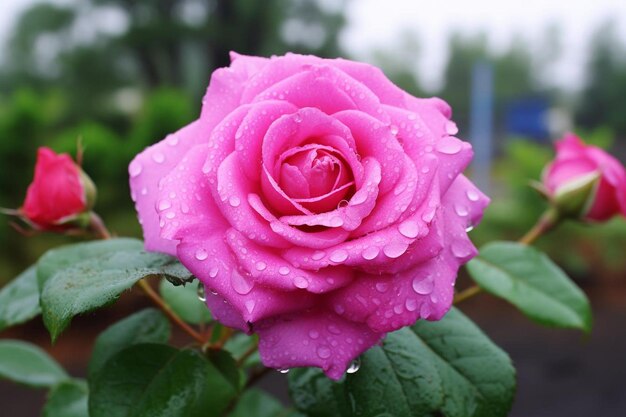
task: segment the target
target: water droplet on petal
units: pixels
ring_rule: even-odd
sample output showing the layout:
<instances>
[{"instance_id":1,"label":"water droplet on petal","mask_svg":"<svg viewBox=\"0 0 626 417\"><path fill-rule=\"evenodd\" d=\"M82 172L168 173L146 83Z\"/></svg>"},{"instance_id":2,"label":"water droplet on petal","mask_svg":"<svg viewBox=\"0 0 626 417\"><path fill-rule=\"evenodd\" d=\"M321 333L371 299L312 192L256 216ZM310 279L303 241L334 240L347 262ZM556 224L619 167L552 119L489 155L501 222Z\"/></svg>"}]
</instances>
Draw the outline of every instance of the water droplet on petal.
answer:
<instances>
[{"instance_id":1,"label":"water droplet on petal","mask_svg":"<svg viewBox=\"0 0 626 417\"><path fill-rule=\"evenodd\" d=\"M459 204L456 204L455 207L455 212L456 212L458 216L464 217L468 215L469 214L468 209L468 208L463 205Z\"/></svg>"},{"instance_id":2,"label":"water droplet on petal","mask_svg":"<svg viewBox=\"0 0 626 417\"><path fill-rule=\"evenodd\" d=\"M276 371L282 374L286 374L289 373L290 369L288 368L277 368Z\"/></svg>"},{"instance_id":3,"label":"water droplet on petal","mask_svg":"<svg viewBox=\"0 0 626 417\"><path fill-rule=\"evenodd\" d=\"M462 146L459 140L451 137L447 137L441 139L436 145L437 150L441 153L453 155L461 151Z\"/></svg>"},{"instance_id":4,"label":"water droplet on petal","mask_svg":"<svg viewBox=\"0 0 626 417\"><path fill-rule=\"evenodd\" d=\"M317 261L320 260L325 257L326 253L322 251L317 251L313 253L311 257L312 259Z\"/></svg>"},{"instance_id":5,"label":"water droplet on petal","mask_svg":"<svg viewBox=\"0 0 626 417\"><path fill-rule=\"evenodd\" d=\"M376 290L381 293L385 293L388 289L389 288L389 284L385 282L379 282L375 284L375 286Z\"/></svg>"},{"instance_id":6,"label":"water droplet on petal","mask_svg":"<svg viewBox=\"0 0 626 417\"><path fill-rule=\"evenodd\" d=\"M334 252L330 255L330 259L332 262L339 263L345 261L348 257L348 252L342 249L341 249Z\"/></svg>"},{"instance_id":7,"label":"water droplet on petal","mask_svg":"<svg viewBox=\"0 0 626 417\"><path fill-rule=\"evenodd\" d=\"M471 254L471 250L469 245L463 241L457 240L452 243L451 250L454 256L458 258L464 258L470 255Z\"/></svg>"},{"instance_id":8,"label":"water droplet on petal","mask_svg":"<svg viewBox=\"0 0 626 417\"><path fill-rule=\"evenodd\" d=\"M139 162L135 161L132 161L129 167L129 172L130 176L134 178L141 174L142 170L142 166Z\"/></svg>"},{"instance_id":9,"label":"water droplet on petal","mask_svg":"<svg viewBox=\"0 0 626 417\"><path fill-rule=\"evenodd\" d=\"M361 189L353 195L350 201L350 204L354 205L358 205L363 203L367 200L368 194L366 190L362 189Z\"/></svg>"},{"instance_id":10,"label":"water droplet on petal","mask_svg":"<svg viewBox=\"0 0 626 417\"><path fill-rule=\"evenodd\" d=\"M290 269L289 268L285 266L281 266L278 271L280 275L282 275L284 276L289 274L290 273Z\"/></svg>"},{"instance_id":11,"label":"water droplet on petal","mask_svg":"<svg viewBox=\"0 0 626 417\"><path fill-rule=\"evenodd\" d=\"M341 330L336 326L331 324L327 328L330 333L335 335L339 335L341 334Z\"/></svg>"},{"instance_id":12,"label":"water droplet on petal","mask_svg":"<svg viewBox=\"0 0 626 417\"><path fill-rule=\"evenodd\" d=\"M406 252L408 248L408 244L401 242L391 242L383 247L383 253L388 257L394 259L399 257Z\"/></svg>"},{"instance_id":13,"label":"water droplet on petal","mask_svg":"<svg viewBox=\"0 0 626 417\"><path fill-rule=\"evenodd\" d=\"M430 171L430 167L426 165L422 167L421 170L422 173L426 174Z\"/></svg>"},{"instance_id":14,"label":"water droplet on petal","mask_svg":"<svg viewBox=\"0 0 626 417\"><path fill-rule=\"evenodd\" d=\"M152 156L153 161L159 164L163 163L165 160L165 156L163 153L159 152L155 152Z\"/></svg>"},{"instance_id":15,"label":"water droplet on petal","mask_svg":"<svg viewBox=\"0 0 626 417\"><path fill-rule=\"evenodd\" d=\"M252 284L245 278L234 269L231 274L231 285L234 290L239 294L244 295L249 294L252 289Z\"/></svg>"},{"instance_id":16,"label":"water droplet on petal","mask_svg":"<svg viewBox=\"0 0 626 417\"><path fill-rule=\"evenodd\" d=\"M235 196L231 196L229 199L229 204L233 207L237 207L240 205L241 201L239 197Z\"/></svg>"},{"instance_id":17,"label":"water droplet on petal","mask_svg":"<svg viewBox=\"0 0 626 417\"><path fill-rule=\"evenodd\" d=\"M319 336L319 332L315 330L310 330L309 333L309 337L312 339L317 339Z\"/></svg>"},{"instance_id":18,"label":"water droplet on petal","mask_svg":"<svg viewBox=\"0 0 626 417\"><path fill-rule=\"evenodd\" d=\"M445 125L445 130L448 135L456 135L458 132L458 128L456 124L452 121L447 121Z\"/></svg>"},{"instance_id":19,"label":"water droplet on petal","mask_svg":"<svg viewBox=\"0 0 626 417\"><path fill-rule=\"evenodd\" d=\"M473 225L469 225L466 229L465 232L466 230L466 234L467 233L471 232L474 228L474 226Z\"/></svg>"},{"instance_id":20,"label":"water droplet on petal","mask_svg":"<svg viewBox=\"0 0 626 417\"><path fill-rule=\"evenodd\" d=\"M203 284L202 283L198 283L197 290L197 295L199 300L203 302L207 301L206 300L206 297L205 288Z\"/></svg>"},{"instance_id":21,"label":"water droplet on petal","mask_svg":"<svg viewBox=\"0 0 626 417\"><path fill-rule=\"evenodd\" d=\"M249 299L251 300L246 300L244 304L249 314L251 314L252 313L254 309L256 304L255 300Z\"/></svg>"},{"instance_id":22,"label":"water droplet on petal","mask_svg":"<svg viewBox=\"0 0 626 417\"><path fill-rule=\"evenodd\" d=\"M434 281L431 275L424 277L415 277L412 283L413 290L418 294L423 295L428 295L433 291L434 287Z\"/></svg>"},{"instance_id":23,"label":"water droplet on petal","mask_svg":"<svg viewBox=\"0 0 626 417\"><path fill-rule=\"evenodd\" d=\"M356 358L351 362L346 371L348 374L352 374L356 373L360 369L361 363L361 362L360 358Z\"/></svg>"},{"instance_id":24,"label":"water droplet on petal","mask_svg":"<svg viewBox=\"0 0 626 417\"><path fill-rule=\"evenodd\" d=\"M294 285L298 288L303 289L307 288L309 284L307 279L305 277L301 276L298 276L294 278Z\"/></svg>"},{"instance_id":25,"label":"water droplet on petal","mask_svg":"<svg viewBox=\"0 0 626 417\"><path fill-rule=\"evenodd\" d=\"M258 271L262 271L266 269L267 265L266 263L262 261L258 261L255 266Z\"/></svg>"},{"instance_id":26,"label":"water droplet on petal","mask_svg":"<svg viewBox=\"0 0 626 417\"><path fill-rule=\"evenodd\" d=\"M469 189L466 193L468 199L471 201L475 202L479 200L479 196L478 192L473 189Z\"/></svg>"},{"instance_id":27,"label":"water droplet on petal","mask_svg":"<svg viewBox=\"0 0 626 417\"><path fill-rule=\"evenodd\" d=\"M171 204L169 200L164 199L160 201L158 207L159 211L163 211L169 209L171 206Z\"/></svg>"},{"instance_id":28,"label":"water droplet on petal","mask_svg":"<svg viewBox=\"0 0 626 417\"><path fill-rule=\"evenodd\" d=\"M380 252L380 249L376 246L370 246L363 250L361 254L364 259L368 260L372 260L377 257Z\"/></svg>"},{"instance_id":29,"label":"water droplet on petal","mask_svg":"<svg viewBox=\"0 0 626 417\"><path fill-rule=\"evenodd\" d=\"M213 266L209 271L209 275L211 278L215 278L217 275L219 271L219 268L217 266Z\"/></svg>"},{"instance_id":30,"label":"water droplet on petal","mask_svg":"<svg viewBox=\"0 0 626 417\"><path fill-rule=\"evenodd\" d=\"M404 236L408 238L415 238L418 234L419 230L417 222L413 220L407 220L399 225L398 228L399 232Z\"/></svg>"},{"instance_id":31,"label":"water droplet on petal","mask_svg":"<svg viewBox=\"0 0 626 417\"><path fill-rule=\"evenodd\" d=\"M326 346L319 346L317 350L317 355L322 359L326 359L330 358L331 354L331 349Z\"/></svg>"},{"instance_id":32,"label":"water droplet on petal","mask_svg":"<svg viewBox=\"0 0 626 417\"><path fill-rule=\"evenodd\" d=\"M408 298L405 303L405 309L406 307L407 311L412 312L416 310L418 305L416 300L412 298Z\"/></svg>"},{"instance_id":33,"label":"water droplet on petal","mask_svg":"<svg viewBox=\"0 0 626 417\"><path fill-rule=\"evenodd\" d=\"M203 261L207 259L208 257L208 253L207 251L203 249L198 249L195 254L195 258L200 261Z\"/></svg>"}]
</instances>

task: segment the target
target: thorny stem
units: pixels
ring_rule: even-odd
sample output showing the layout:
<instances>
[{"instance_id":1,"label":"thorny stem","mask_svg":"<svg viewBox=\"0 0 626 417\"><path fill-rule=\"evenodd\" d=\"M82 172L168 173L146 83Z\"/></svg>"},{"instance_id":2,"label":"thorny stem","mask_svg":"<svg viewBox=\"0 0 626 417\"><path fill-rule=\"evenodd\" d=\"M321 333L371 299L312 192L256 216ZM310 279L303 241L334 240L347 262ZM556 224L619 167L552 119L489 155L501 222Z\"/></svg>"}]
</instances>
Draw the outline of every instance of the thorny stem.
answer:
<instances>
[{"instance_id":1,"label":"thorny stem","mask_svg":"<svg viewBox=\"0 0 626 417\"><path fill-rule=\"evenodd\" d=\"M181 319L171 308L152 288L145 279L141 279L136 283L152 301L167 315L169 319L202 345L205 344L205 339L197 332Z\"/></svg>"},{"instance_id":2,"label":"thorny stem","mask_svg":"<svg viewBox=\"0 0 626 417\"><path fill-rule=\"evenodd\" d=\"M538 238L554 228L559 224L561 218L556 208L550 207L539 219L535 225L521 238L517 242L527 245L534 243ZM457 304L466 300L482 292L482 290L478 285L474 285L460 292L454 296L453 304Z\"/></svg>"}]
</instances>

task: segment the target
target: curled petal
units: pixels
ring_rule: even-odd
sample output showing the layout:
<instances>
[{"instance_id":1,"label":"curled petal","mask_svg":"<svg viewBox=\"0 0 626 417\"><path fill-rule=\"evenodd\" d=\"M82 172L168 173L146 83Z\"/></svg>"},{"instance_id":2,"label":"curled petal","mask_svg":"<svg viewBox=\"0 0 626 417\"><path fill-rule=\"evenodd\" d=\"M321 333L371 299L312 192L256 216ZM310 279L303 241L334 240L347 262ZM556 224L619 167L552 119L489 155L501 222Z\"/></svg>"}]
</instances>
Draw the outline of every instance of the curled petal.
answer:
<instances>
[{"instance_id":1,"label":"curled petal","mask_svg":"<svg viewBox=\"0 0 626 417\"><path fill-rule=\"evenodd\" d=\"M259 351L264 364L269 367L284 369L295 367L313 366L322 368L328 377L337 380L341 378L353 359L380 341L384 335L370 330L367 325L346 320L334 313L318 309L276 317L257 323L254 328L260 335Z\"/></svg>"}]
</instances>

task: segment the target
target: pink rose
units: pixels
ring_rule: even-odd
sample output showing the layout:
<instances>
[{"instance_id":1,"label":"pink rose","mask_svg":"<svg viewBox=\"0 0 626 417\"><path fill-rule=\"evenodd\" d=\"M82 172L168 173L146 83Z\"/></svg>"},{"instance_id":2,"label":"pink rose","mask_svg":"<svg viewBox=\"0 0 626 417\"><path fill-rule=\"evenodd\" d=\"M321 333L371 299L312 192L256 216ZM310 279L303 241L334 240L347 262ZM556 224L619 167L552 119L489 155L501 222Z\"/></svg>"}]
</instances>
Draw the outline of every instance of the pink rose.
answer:
<instances>
[{"instance_id":1,"label":"pink rose","mask_svg":"<svg viewBox=\"0 0 626 417\"><path fill-rule=\"evenodd\" d=\"M438 320L450 309L457 270L477 253L465 231L479 220L489 200L461 173L472 159L471 145L451 136L457 133L448 104L437 98L418 99L397 88L374 66L341 59L328 59L290 54L269 59L232 54L232 66L214 71L199 119L138 155L129 167L131 187L148 249L173 254L205 284L209 309L221 323L260 334L260 354L266 367L320 366L330 378L339 379L354 358L381 340L385 334L421 319Z\"/></svg>"},{"instance_id":2,"label":"pink rose","mask_svg":"<svg viewBox=\"0 0 626 417\"><path fill-rule=\"evenodd\" d=\"M79 215L89 210L93 203L95 190L91 181L82 171L68 154L57 154L51 149L42 146L38 150L34 179L28 188L26 197L20 213L38 228L46 230L62 229Z\"/></svg>"},{"instance_id":3,"label":"pink rose","mask_svg":"<svg viewBox=\"0 0 626 417\"><path fill-rule=\"evenodd\" d=\"M576 135L569 133L562 140L556 143L556 157L546 168L543 175L543 183L552 199L558 201L562 194L576 192L576 188L584 187L589 181L593 182L584 196L583 207L579 208L575 214L586 220L599 221L604 221L618 214L626 215L626 171L619 161L598 147L587 145ZM585 192L583 188L581 192Z\"/></svg>"}]
</instances>

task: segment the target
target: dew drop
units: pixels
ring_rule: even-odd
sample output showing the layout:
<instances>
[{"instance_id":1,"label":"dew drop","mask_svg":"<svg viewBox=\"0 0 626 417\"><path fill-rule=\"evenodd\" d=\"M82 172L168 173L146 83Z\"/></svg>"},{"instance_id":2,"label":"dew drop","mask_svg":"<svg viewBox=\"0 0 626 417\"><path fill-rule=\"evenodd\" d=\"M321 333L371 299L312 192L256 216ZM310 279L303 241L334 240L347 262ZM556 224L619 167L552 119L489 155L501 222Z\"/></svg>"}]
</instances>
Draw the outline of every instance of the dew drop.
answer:
<instances>
[{"instance_id":1,"label":"dew drop","mask_svg":"<svg viewBox=\"0 0 626 417\"><path fill-rule=\"evenodd\" d=\"M370 246L363 250L361 254L364 259L368 260L372 260L377 257L380 251L380 249L376 246Z\"/></svg>"},{"instance_id":2,"label":"dew drop","mask_svg":"<svg viewBox=\"0 0 626 417\"><path fill-rule=\"evenodd\" d=\"M418 234L419 229L418 226L417 222L416 222L412 220L407 220L399 225L398 228L399 232L404 236L408 238L415 238Z\"/></svg>"},{"instance_id":3,"label":"dew drop","mask_svg":"<svg viewBox=\"0 0 626 417\"><path fill-rule=\"evenodd\" d=\"M166 218L172 220L170 219L174 219L176 215L175 212L174 212L171 211L166 214Z\"/></svg>"},{"instance_id":4,"label":"dew drop","mask_svg":"<svg viewBox=\"0 0 626 417\"><path fill-rule=\"evenodd\" d=\"M233 207L238 207L241 203L241 201L239 197L235 196L231 196L229 199L229 204Z\"/></svg>"},{"instance_id":5,"label":"dew drop","mask_svg":"<svg viewBox=\"0 0 626 417\"><path fill-rule=\"evenodd\" d=\"M294 278L294 285L298 288L303 289L307 288L309 284L307 279L305 277L301 276L298 276Z\"/></svg>"},{"instance_id":6,"label":"dew drop","mask_svg":"<svg viewBox=\"0 0 626 417\"><path fill-rule=\"evenodd\" d=\"M396 304L393 309L394 313L398 314L398 315L402 313L403 311L403 306L400 304Z\"/></svg>"},{"instance_id":7,"label":"dew drop","mask_svg":"<svg viewBox=\"0 0 626 417\"><path fill-rule=\"evenodd\" d=\"M392 125L391 124L390 129L391 134L395 136L399 131L398 127L396 125Z\"/></svg>"},{"instance_id":8,"label":"dew drop","mask_svg":"<svg viewBox=\"0 0 626 417\"><path fill-rule=\"evenodd\" d=\"M174 135L170 135L170 136L167 141L167 143L171 146L176 146L179 142L179 141L178 137Z\"/></svg>"},{"instance_id":9,"label":"dew drop","mask_svg":"<svg viewBox=\"0 0 626 417\"><path fill-rule=\"evenodd\" d=\"M326 346L319 346L317 350L317 355L322 359L326 359L330 358L331 354L331 349Z\"/></svg>"},{"instance_id":10,"label":"dew drop","mask_svg":"<svg viewBox=\"0 0 626 417\"><path fill-rule=\"evenodd\" d=\"M447 137L440 140L436 145L437 150L441 153L453 155L458 153L461 149L461 141L451 137Z\"/></svg>"},{"instance_id":11,"label":"dew drop","mask_svg":"<svg viewBox=\"0 0 626 417\"><path fill-rule=\"evenodd\" d=\"M203 261L207 259L208 257L208 253L207 251L203 249L198 249L195 254L195 258L200 261Z\"/></svg>"},{"instance_id":12,"label":"dew drop","mask_svg":"<svg viewBox=\"0 0 626 417\"><path fill-rule=\"evenodd\" d=\"M256 303L255 300L249 299L251 300L246 300L244 304L249 314L250 314L253 312Z\"/></svg>"},{"instance_id":13,"label":"dew drop","mask_svg":"<svg viewBox=\"0 0 626 417\"><path fill-rule=\"evenodd\" d=\"M405 253L408 248L408 244L401 242L391 242L383 247L383 253L388 257L392 259L398 258Z\"/></svg>"},{"instance_id":14,"label":"dew drop","mask_svg":"<svg viewBox=\"0 0 626 417\"><path fill-rule=\"evenodd\" d=\"M463 205L459 204L456 204L455 207L455 212L456 212L458 216L464 217L468 215L469 214L468 209L468 208Z\"/></svg>"},{"instance_id":15,"label":"dew drop","mask_svg":"<svg viewBox=\"0 0 626 417\"><path fill-rule=\"evenodd\" d=\"M186 214L189 213L190 209L188 205L184 203L181 204L181 209L182 213Z\"/></svg>"},{"instance_id":16,"label":"dew drop","mask_svg":"<svg viewBox=\"0 0 626 417\"><path fill-rule=\"evenodd\" d=\"M267 264L266 263L262 261L258 261L255 266L258 271L262 271L266 269L267 268Z\"/></svg>"},{"instance_id":17,"label":"dew drop","mask_svg":"<svg viewBox=\"0 0 626 417\"><path fill-rule=\"evenodd\" d=\"M451 250L454 256L458 258L464 258L470 255L471 251L469 247L465 242L461 241L456 241L452 243Z\"/></svg>"},{"instance_id":18,"label":"dew drop","mask_svg":"<svg viewBox=\"0 0 626 417\"><path fill-rule=\"evenodd\" d=\"M340 304L336 304L334 307L335 312L339 315L343 315L345 312L345 308Z\"/></svg>"},{"instance_id":19,"label":"dew drop","mask_svg":"<svg viewBox=\"0 0 626 417\"><path fill-rule=\"evenodd\" d=\"M430 171L430 167L425 165L425 166L422 167L421 170L422 173L426 174Z\"/></svg>"},{"instance_id":20,"label":"dew drop","mask_svg":"<svg viewBox=\"0 0 626 417\"><path fill-rule=\"evenodd\" d=\"M351 374L353 374L359 371L361 365L361 361L360 358L356 358L351 362L346 371L346 373Z\"/></svg>"},{"instance_id":21,"label":"dew drop","mask_svg":"<svg viewBox=\"0 0 626 417\"><path fill-rule=\"evenodd\" d=\"M448 135L456 135L458 132L458 128L456 124L452 121L447 121L445 124L445 130Z\"/></svg>"},{"instance_id":22,"label":"dew drop","mask_svg":"<svg viewBox=\"0 0 626 417\"><path fill-rule=\"evenodd\" d=\"M325 257L326 253L322 251L317 251L313 253L311 257L312 259L317 261L320 260Z\"/></svg>"},{"instance_id":23,"label":"dew drop","mask_svg":"<svg viewBox=\"0 0 626 417\"><path fill-rule=\"evenodd\" d=\"M350 204L354 205L358 205L363 203L367 200L368 194L366 190L362 189L361 190L355 193L352 197L350 201Z\"/></svg>"},{"instance_id":24,"label":"dew drop","mask_svg":"<svg viewBox=\"0 0 626 417\"><path fill-rule=\"evenodd\" d=\"M330 259L332 262L339 263L345 261L348 257L348 252L342 249L341 249L334 252L330 255Z\"/></svg>"},{"instance_id":25,"label":"dew drop","mask_svg":"<svg viewBox=\"0 0 626 417\"><path fill-rule=\"evenodd\" d=\"M375 284L375 287L378 292L383 293L387 292L388 288L389 288L389 284L385 282L379 282Z\"/></svg>"},{"instance_id":26,"label":"dew drop","mask_svg":"<svg viewBox=\"0 0 626 417\"><path fill-rule=\"evenodd\" d=\"M471 232L474 228L474 226L473 225L469 225L465 230L467 234L468 233Z\"/></svg>"},{"instance_id":27,"label":"dew drop","mask_svg":"<svg viewBox=\"0 0 626 417\"><path fill-rule=\"evenodd\" d=\"M475 202L479 200L479 195L475 190L471 189L468 189L466 193L468 199L471 201Z\"/></svg>"},{"instance_id":28,"label":"dew drop","mask_svg":"<svg viewBox=\"0 0 626 417\"><path fill-rule=\"evenodd\" d=\"M412 298L408 298L405 302L405 309L406 307L407 311L412 312L416 310L418 306L417 302L416 300Z\"/></svg>"},{"instance_id":29,"label":"dew drop","mask_svg":"<svg viewBox=\"0 0 626 417\"><path fill-rule=\"evenodd\" d=\"M158 207L159 211L163 211L169 209L171 206L171 204L169 200L164 199L160 201Z\"/></svg>"},{"instance_id":30,"label":"dew drop","mask_svg":"<svg viewBox=\"0 0 626 417\"><path fill-rule=\"evenodd\" d=\"M290 369L288 368L277 368L276 371L282 374L286 374L289 373Z\"/></svg>"},{"instance_id":31,"label":"dew drop","mask_svg":"<svg viewBox=\"0 0 626 417\"><path fill-rule=\"evenodd\" d=\"M433 209L425 212L421 215L423 221L428 223L432 221L435 216L435 212L437 212Z\"/></svg>"},{"instance_id":32,"label":"dew drop","mask_svg":"<svg viewBox=\"0 0 626 417\"><path fill-rule=\"evenodd\" d=\"M249 294L252 289L252 284L249 282L240 274L234 269L231 274L231 285L234 290L239 294L244 295Z\"/></svg>"},{"instance_id":33,"label":"dew drop","mask_svg":"<svg viewBox=\"0 0 626 417\"><path fill-rule=\"evenodd\" d=\"M129 168L129 172L131 177L136 177L141 174L142 170L143 169L141 164L139 162L135 161L134 161L130 164Z\"/></svg>"},{"instance_id":34,"label":"dew drop","mask_svg":"<svg viewBox=\"0 0 626 417\"><path fill-rule=\"evenodd\" d=\"M433 291L434 287L434 282L433 277L429 275L425 277L416 277L413 279L412 286L413 290L418 294L423 295L428 295Z\"/></svg>"},{"instance_id":35,"label":"dew drop","mask_svg":"<svg viewBox=\"0 0 626 417\"><path fill-rule=\"evenodd\" d=\"M202 283L198 283L197 290L197 296L200 301L205 302L206 300L206 294L204 285Z\"/></svg>"},{"instance_id":36,"label":"dew drop","mask_svg":"<svg viewBox=\"0 0 626 417\"><path fill-rule=\"evenodd\" d=\"M335 335L339 335L341 334L341 330L337 327L336 326L331 324L327 328L330 333Z\"/></svg>"},{"instance_id":37,"label":"dew drop","mask_svg":"<svg viewBox=\"0 0 626 417\"><path fill-rule=\"evenodd\" d=\"M216 265L209 270L209 275L211 278L215 278L217 275L219 271L219 269Z\"/></svg>"},{"instance_id":38,"label":"dew drop","mask_svg":"<svg viewBox=\"0 0 626 417\"><path fill-rule=\"evenodd\" d=\"M159 164L163 163L165 161L165 157L163 153L159 152L155 152L157 153L152 154L152 157L153 161Z\"/></svg>"},{"instance_id":39,"label":"dew drop","mask_svg":"<svg viewBox=\"0 0 626 417\"><path fill-rule=\"evenodd\" d=\"M285 266L281 266L278 271L280 275L282 275L284 276L289 274L290 273L290 269L289 268Z\"/></svg>"},{"instance_id":40,"label":"dew drop","mask_svg":"<svg viewBox=\"0 0 626 417\"><path fill-rule=\"evenodd\" d=\"M309 337L312 339L317 339L319 336L319 332L315 330L310 330L309 333Z\"/></svg>"}]
</instances>

